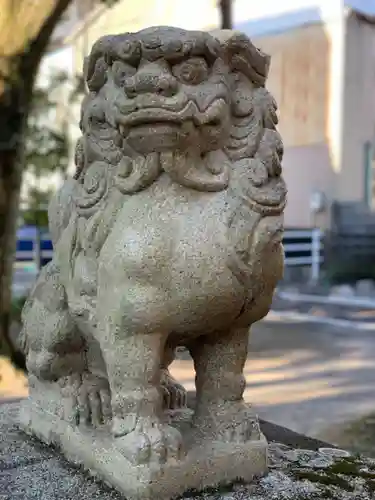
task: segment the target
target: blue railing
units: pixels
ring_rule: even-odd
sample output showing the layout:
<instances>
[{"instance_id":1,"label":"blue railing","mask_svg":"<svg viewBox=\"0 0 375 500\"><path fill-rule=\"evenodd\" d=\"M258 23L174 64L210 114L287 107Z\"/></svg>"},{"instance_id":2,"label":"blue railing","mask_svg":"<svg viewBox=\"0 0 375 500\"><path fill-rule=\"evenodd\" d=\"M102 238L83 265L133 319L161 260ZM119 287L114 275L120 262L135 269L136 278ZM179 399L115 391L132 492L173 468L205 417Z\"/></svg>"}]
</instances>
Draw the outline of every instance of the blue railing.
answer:
<instances>
[{"instance_id":1,"label":"blue railing","mask_svg":"<svg viewBox=\"0 0 375 500\"><path fill-rule=\"evenodd\" d=\"M16 262L21 263L23 262L33 264L38 270L50 261L53 256L53 246L47 229L39 229L33 226L25 226L18 229L17 233L16 254Z\"/></svg>"}]
</instances>

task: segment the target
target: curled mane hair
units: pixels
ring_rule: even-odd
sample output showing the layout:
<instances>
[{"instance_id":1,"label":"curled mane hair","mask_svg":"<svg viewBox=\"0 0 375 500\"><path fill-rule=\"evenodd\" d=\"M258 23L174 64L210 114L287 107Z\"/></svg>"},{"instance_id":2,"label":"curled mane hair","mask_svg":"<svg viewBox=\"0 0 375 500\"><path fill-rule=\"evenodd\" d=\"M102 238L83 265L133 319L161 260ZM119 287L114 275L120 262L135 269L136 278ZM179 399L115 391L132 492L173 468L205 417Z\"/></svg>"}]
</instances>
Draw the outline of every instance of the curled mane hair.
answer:
<instances>
[{"instance_id":1,"label":"curled mane hair","mask_svg":"<svg viewBox=\"0 0 375 500\"><path fill-rule=\"evenodd\" d=\"M232 81L231 128L229 139L225 147L225 151L232 162L233 169L236 173L237 181L231 186L238 191L243 191L243 197L253 210L264 215L281 213L286 203L286 189L282 176L281 162L283 155L283 146L281 137L276 128L278 122L276 101L265 87L270 65L270 57L254 46L250 39L244 33L228 30L219 30L211 33L220 40L230 68Z\"/></svg>"}]
</instances>

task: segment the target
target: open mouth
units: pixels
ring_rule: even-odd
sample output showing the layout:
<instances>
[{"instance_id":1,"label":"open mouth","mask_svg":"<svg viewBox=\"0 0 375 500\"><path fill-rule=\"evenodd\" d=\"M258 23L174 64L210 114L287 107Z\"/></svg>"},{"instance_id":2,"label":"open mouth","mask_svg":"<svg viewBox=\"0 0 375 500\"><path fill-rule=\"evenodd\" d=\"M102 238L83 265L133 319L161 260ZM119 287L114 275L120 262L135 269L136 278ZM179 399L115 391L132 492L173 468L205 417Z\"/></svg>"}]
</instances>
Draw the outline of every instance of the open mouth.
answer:
<instances>
[{"instance_id":1,"label":"open mouth","mask_svg":"<svg viewBox=\"0 0 375 500\"><path fill-rule=\"evenodd\" d=\"M186 120L191 120L196 127L207 125L216 126L220 126L226 107L226 102L221 98L216 100L205 110L201 112L198 107L193 101L189 101L185 107L178 112L174 112L160 108L146 108L133 112L128 115L119 117L118 122L119 131L123 135L127 135L129 129L142 125L161 124L165 125L169 124L182 125Z\"/></svg>"}]
</instances>

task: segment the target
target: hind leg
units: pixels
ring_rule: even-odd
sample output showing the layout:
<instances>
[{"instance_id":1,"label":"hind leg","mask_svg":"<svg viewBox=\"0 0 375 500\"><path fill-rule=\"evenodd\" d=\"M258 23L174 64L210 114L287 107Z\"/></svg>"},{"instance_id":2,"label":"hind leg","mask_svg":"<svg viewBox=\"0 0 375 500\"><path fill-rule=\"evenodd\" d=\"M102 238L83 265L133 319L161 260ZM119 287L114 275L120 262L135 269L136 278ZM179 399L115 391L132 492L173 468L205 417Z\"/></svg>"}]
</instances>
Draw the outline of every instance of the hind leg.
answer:
<instances>
[{"instance_id":1,"label":"hind leg","mask_svg":"<svg viewBox=\"0 0 375 500\"><path fill-rule=\"evenodd\" d=\"M111 417L110 406L110 399L108 383L105 377L95 376L88 372L86 356L87 348L85 341L71 317L67 302L64 288L60 281L59 267L53 261L43 268L31 294L25 305L22 316L23 322L23 330L21 334L21 339L26 356L26 363L31 381L36 379L42 382L58 382L61 389L61 408L60 417L74 424L88 424L99 425L106 422Z\"/></svg>"},{"instance_id":2,"label":"hind leg","mask_svg":"<svg viewBox=\"0 0 375 500\"><path fill-rule=\"evenodd\" d=\"M84 370L84 340L77 330L71 317L67 306L64 287L60 282L59 269L55 262L51 261L42 270L28 300L26 301L22 316L23 328L21 334L21 343L27 359L27 368L30 373L43 380L55 381L61 377Z\"/></svg>"}]
</instances>

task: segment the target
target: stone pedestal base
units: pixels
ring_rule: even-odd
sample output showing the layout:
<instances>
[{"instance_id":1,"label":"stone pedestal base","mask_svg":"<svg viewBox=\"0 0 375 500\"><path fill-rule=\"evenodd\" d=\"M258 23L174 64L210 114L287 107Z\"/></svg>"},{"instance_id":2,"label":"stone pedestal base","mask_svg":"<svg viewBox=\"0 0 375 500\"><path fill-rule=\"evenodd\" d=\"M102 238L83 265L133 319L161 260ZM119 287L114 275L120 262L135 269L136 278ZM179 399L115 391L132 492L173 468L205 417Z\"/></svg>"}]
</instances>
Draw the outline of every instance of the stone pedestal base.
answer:
<instances>
[{"instance_id":1,"label":"stone pedestal base","mask_svg":"<svg viewBox=\"0 0 375 500\"><path fill-rule=\"evenodd\" d=\"M267 442L262 434L260 440L243 443L228 443L189 439L189 431L192 412L187 409L176 413L172 418L172 424L181 430L187 444L187 454L182 461L170 461L162 465L151 463L147 465L135 466L128 461L115 446L115 441L110 432L108 424L95 428L88 426L77 426L61 418L59 413L62 403L55 384L40 384L39 388L31 388L31 397L22 403L19 419L21 427L28 433L35 435L45 442L56 445L69 460L81 466L92 474L97 476L124 494L127 500L167 500L178 496L189 490L200 490L239 480L250 482L256 477L263 476L267 471Z\"/></svg>"}]
</instances>

